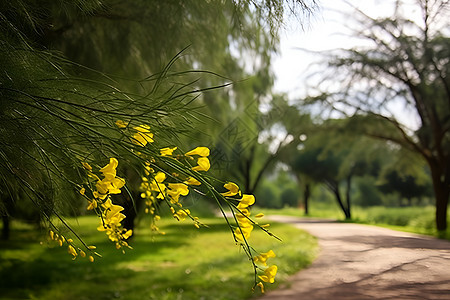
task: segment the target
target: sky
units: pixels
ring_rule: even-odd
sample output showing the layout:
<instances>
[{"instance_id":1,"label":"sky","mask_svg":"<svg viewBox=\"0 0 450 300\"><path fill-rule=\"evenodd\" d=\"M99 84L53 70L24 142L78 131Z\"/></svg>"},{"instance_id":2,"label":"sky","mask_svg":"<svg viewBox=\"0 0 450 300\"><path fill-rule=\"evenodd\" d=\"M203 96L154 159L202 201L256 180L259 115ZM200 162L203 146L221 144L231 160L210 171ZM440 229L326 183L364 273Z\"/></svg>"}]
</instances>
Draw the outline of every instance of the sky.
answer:
<instances>
[{"instance_id":1,"label":"sky","mask_svg":"<svg viewBox=\"0 0 450 300\"><path fill-rule=\"evenodd\" d=\"M356 7L372 17L376 17L385 16L393 13L393 0L366 0L362 1L354 0L318 0L319 8L300 26L295 18L290 18L281 33L280 46L280 52L275 58L273 62L273 68L277 78L275 86L275 91L287 92L290 94L295 94L294 90L301 88L301 81L311 63L319 59L319 55L314 55L299 49L306 49L312 51L321 51L330 50L338 48L346 48L354 45L355 41L345 34L349 31L345 26L345 20L340 12L344 12L351 13L353 10L352 6Z\"/></svg>"},{"instance_id":2,"label":"sky","mask_svg":"<svg viewBox=\"0 0 450 300\"><path fill-rule=\"evenodd\" d=\"M303 25L299 27L298 20L291 18L288 22L285 28L281 33L280 38L280 53L274 57L272 64L276 77L274 88L275 92L283 92L288 94L290 99L298 99L305 95L305 78L308 74L308 70L313 62L320 60L320 55L312 53L310 51L323 51L341 48L350 48L358 42L347 34L349 29L345 25L345 18L341 12L351 13L354 9L352 6L356 7L372 17L379 17L392 15L394 11L394 0L366 0L362 1L352 0L319 0L319 9L315 11ZM410 116L405 119L406 123L410 123ZM414 16L414 12L411 12L410 16ZM310 50L305 51L301 49Z\"/></svg>"}]
</instances>

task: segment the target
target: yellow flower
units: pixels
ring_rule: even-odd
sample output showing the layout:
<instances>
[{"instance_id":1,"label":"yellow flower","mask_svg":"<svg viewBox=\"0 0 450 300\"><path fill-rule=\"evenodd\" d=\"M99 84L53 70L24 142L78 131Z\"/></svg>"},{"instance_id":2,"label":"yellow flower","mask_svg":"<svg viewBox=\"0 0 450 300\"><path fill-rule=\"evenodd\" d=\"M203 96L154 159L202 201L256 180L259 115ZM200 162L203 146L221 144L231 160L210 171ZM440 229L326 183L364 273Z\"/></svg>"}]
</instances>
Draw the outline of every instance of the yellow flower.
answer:
<instances>
[{"instance_id":1,"label":"yellow flower","mask_svg":"<svg viewBox=\"0 0 450 300\"><path fill-rule=\"evenodd\" d=\"M110 162L104 167L99 170L101 172L102 172L105 179L109 180L109 181L115 178L116 174L116 169L118 165L118 160L115 158L110 158Z\"/></svg>"},{"instance_id":2,"label":"yellow flower","mask_svg":"<svg viewBox=\"0 0 450 300\"><path fill-rule=\"evenodd\" d=\"M196 147L196 148L186 153L185 155L189 156L198 155L204 157L209 156L210 152L209 148L205 147Z\"/></svg>"},{"instance_id":3,"label":"yellow flower","mask_svg":"<svg viewBox=\"0 0 450 300\"><path fill-rule=\"evenodd\" d=\"M234 234L237 240L242 241L245 239L243 238L247 239L249 238L251 233L253 229L253 225L250 224L252 223L248 223L246 224L239 224L240 227L236 228L234 232Z\"/></svg>"},{"instance_id":4,"label":"yellow flower","mask_svg":"<svg viewBox=\"0 0 450 300\"><path fill-rule=\"evenodd\" d=\"M180 194L184 196L188 195L189 191L188 187L186 184L182 183L169 183L168 186L172 193L173 192ZM169 190L168 192L170 192Z\"/></svg>"},{"instance_id":5,"label":"yellow flower","mask_svg":"<svg viewBox=\"0 0 450 300\"><path fill-rule=\"evenodd\" d=\"M87 170L90 171L92 171L92 167L87 163L86 162L82 162L83 167Z\"/></svg>"},{"instance_id":6,"label":"yellow flower","mask_svg":"<svg viewBox=\"0 0 450 300\"><path fill-rule=\"evenodd\" d=\"M88 204L87 210L92 210L96 208L97 208L97 202L96 200L92 200L91 202L90 200L89 206Z\"/></svg>"},{"instance_id":7,"label":"yellow flower","mask_svg":"<svg viewBox=\"0 0 450 300\"><path fill-rule=\"evenodd\" d=\"M133 143L143 147L148 143L152 143L154 142L153 137L153 133L150 132L150 126L146 125L139 125L141 126L133 127L133 129L137 132L133 135L133 139L132 141Z\"/></svg>"},{"instance_id":8,"label":"yellow flower","mask_svg":"<svg viewBox=\"0 0 450 300\"><path fill-rule=\"evenodd\" d=\"M86 191L84 187L82 187L79 191L79 192L81 195L85 195L85 191Z\"/></svg>"},{"instance_id":9,"label":"yellow flower","mask_svg":"<svg viewBox=\"0 0 450 300\"><path fill-rule=\"evenodd\" d=\"M275 252L274 254L273 250L269 250L269 251L265 253L261 253L260 255L254 257L254 262L257 263L259 262L265 266L267 266L267 259L272 257L276 257Z\"/></svg>"},{"instance_id":10,"label":"yellow flower","mask_svg":"<svg viewBox=\"0 0 450 300\"><path fill-rule=\"evenodd\" d=\"M122 235L124 239L128 239L132 234L132 230L128 230L127 232Z\"/></svg>"},{"instance_id":11,"label":"yellow flower","mask_svg":"<svg viewBox=\"0 0 450 300\"><path fill-rule=\"evenodd\" d=\"M94 257L93 256L89 256L89 260L90 262L94 262Z\"/></svg>"},{"instance_id":12,"label":"yellow flower","mask_svg":"<svg viewBox=\"0 0 450 300\"><path fill-rule=\"evenodd\" d=\"M68 253L72 255L73 257L74 260L78 254L77 253L75 249L72 245L69 245L68 248Z\"/></svg>"},{"instance_id":13,"label":"yellow flower","mask_svg":"<svg viewBox=\"0 0 450 300\"><path fill-rule=\"evenodd\" d=\"M166 178L166 174L162 172L157 172L157 173L154 178L158 183L162 183Z\"/></svg>"},{"instance_id":14,"label":"yellow flower","mask_svg":"<svg viewBox=\"0 0 450 300\"><path fill-rule=\"evenodd\" d=\"M108 186L108 190L110 194L120 194L121 192L121 190L120 190L125 184L125 180L119 177L115 177L115 178L111 180L110 184Z\"/></svg>"},{"instance_id":15,"label":"yellow flower","mask_svg":"<svg viewBox=\"0 0 450 300\"><path fill-rule=\"evenodd\" d=\"M106 180L106 178L100 181L97 181L96 185L96 189L99 194L103 195L107 195L108 191L108 187L110 186L110 181Z\"/></svg>"},{"instance_id":16,"label":"yellow flower","mask_svg":"<svg viewBox=\"0 0 450 300\"><path fill-rule=\"evenodd\" d=\"M233 196L239 193L240 191L238 185L232 182L227 182L224 186L227 190L228 188L228 192L222 193L220 193L224 196Z\"/></svg>"},{"instance_id":17,"label":"yellow flower","mask_svg":"<svg viewBox=\"0 0 450 300\"><path fill-rule=\"evenodd\" d=\"M105 194L102 194L97 191L94 191L93 194L94 197L99 199L103 200L109 195Z\"/></svg>"},{"instance_id":18,"label":"yellow flower","mask_svg":"<svg viewBox=\"0 0 450 300\"><path fill-rule=\"evenodd\" d=\"M276 265L272 265L272 266L265 269L264 274L264 275L257 276L264 282L266 282L273 283L274 281L275 276L277 272L277 267Z\"/></svg>"},{"instance_id":19,"label":"yellow flower","mask_svg":"<svg viewBox=\"0 0 450 300\"><path fill-rule=\"evenodd\" d=\"M260 218L264 217L264 214L263 213L259 213L254 216L256 218Z\"/></svg>"},{"instance_id":20,"label":"yellow flower","mask_svg":"<svg viewBox=\"0 0 450 300\"><path fill-rule=\"evenodd\" d=\"M115 123L115 125L119 128L126 128L128 126L128 122L124 122L123 120L117 120Z\"/></svg>"},{"instance_id":21,"label":"yellow flower","mask_svg":"<svg viewBox=\"0 0 450 300\"><path fill-rule=\"evenodd\" d=\"M190 213L191 212L187 209L183 210L179 210L175 215L174 213L174 216L178 221L184 221L186 218Z\"/></svg>"},{"instance_id":22,"label":"yellow flower","mask_svg":"<svg viewBox=\"0 0 450 300\"><path fill-rule=\"evenodd\" d=\"M261 292L264 293L265 293L264 288L264 286L262 282L260 282L256 285L261 288Z\"/></svg>"},{"instance_id":23,"label":"yellow flower","mask_svg":"<svg viewBox=\"0 0 450 300\"><path fill-rule=\"evenodd\" d=\"M243 210L241 209L246 208L251 205L255 203L255 197L253 195L245 194L244 194L240 200L240 202L237 207L238 209Z\"/></svg>"},{"instance_id":24,"label":"yellow flower","mask_svg":"<svg viewBox=\"0 0 450 300\"><path fill-rule=\"evenodd\" d=\"M242 209L241 208L240 212L237 212L236 217L239 223L240 224L244 224L251 223L248 218L250 215L250 211L246 208Z\"/></svg>"},{"instance_id":25,"label":"yellow flower","mask_svg":"<svg viewBox=\"0 0 450 300\"><path fill-rule=\"evenodd\" d=\"M169 195L172 199L172 203L178 202L179 197L180 195L184 196L188 195L189 191L188 186L183 183L169 183L168 185L169 189L167 191L167 195Z\"/></svg>"},{"instance_id":26,"label":"yellow flower","mask_svg":"<svg viewBox=\"0 0 450 300\"><path fill-rule=\"evenodd\" d=\"M210 163L208 158L206 157L200 157L197 161L197 163L198 165L192 168L192 170L197 171L208 171L210 167Z\"/></svg>"},{"instance_id":27,"label":"yellow flower","mask_svg":"<svg viewBox=\"0 0 450 300\"><path fill-rule=\"evenodd\" d=\"M192 177L188 177L184 182L185 184L190 185L201 185L201 182L200 182L194 178Z\"/></svg>"},{"instance_id":28,"label":"yellow flower","mask_svg":"<svg viewBox=\"0 0 450 300\"><path fill-rule=\"evenodd\" d=\"M172 155L172 154L177 148L178 147L169 148L171 147L168 147L160 149L161 156L168 156Z\"/></svg>"}]
</instances>

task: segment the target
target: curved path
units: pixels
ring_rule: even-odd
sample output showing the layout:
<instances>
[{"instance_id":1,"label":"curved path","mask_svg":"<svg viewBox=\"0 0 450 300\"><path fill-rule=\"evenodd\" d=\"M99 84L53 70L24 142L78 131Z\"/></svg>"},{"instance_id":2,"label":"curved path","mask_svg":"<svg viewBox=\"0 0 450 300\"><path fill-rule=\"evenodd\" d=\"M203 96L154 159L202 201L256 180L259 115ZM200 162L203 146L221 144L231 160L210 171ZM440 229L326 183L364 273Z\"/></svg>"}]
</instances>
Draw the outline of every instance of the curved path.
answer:
<instances>
[{"instance_id":1,"label":"curved path","mask_svg":"<svg viewBox=\"0 0 450 300\"><path fill-rule=\"evenodd\" d=\"M271 216L270 220L291 223L295 226L305 230L318 238L320 249L318 257L311 266L291 277L285 286L265 294L260 300L284 300L303 299L308 300L325 299L329 300L340 299L352 300L381 299L450 299L450 242L429 237L401 232L373 226L356 224L341 223L324 220L319 220L280 216Z\"/></svg>"}]
</instances>

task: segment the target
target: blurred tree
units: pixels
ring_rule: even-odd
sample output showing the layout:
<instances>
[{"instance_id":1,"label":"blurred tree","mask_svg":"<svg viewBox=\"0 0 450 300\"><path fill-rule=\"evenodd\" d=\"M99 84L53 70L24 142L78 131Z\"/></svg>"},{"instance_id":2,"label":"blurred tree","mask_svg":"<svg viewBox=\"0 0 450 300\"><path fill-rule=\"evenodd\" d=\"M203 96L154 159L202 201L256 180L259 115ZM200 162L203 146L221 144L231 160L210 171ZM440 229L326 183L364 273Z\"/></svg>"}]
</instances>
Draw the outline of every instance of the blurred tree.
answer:
<instances>
[{"instance_id":1,"label":"blurred tree","mask_svg":"<svg viewBox=\"0 0 450 300\"><path fill-rule=\"evenodd\" d=\"M354 35L366 42L364 46L346 50L339 50L328 57L328 70L319 74L320 88L318 96L311 96L308 100L315 103L323 103L327 107L346 116L352 116L348 125L351 129L376 138L387 140L421 155L430 168L436 204L436 225L438 230L445 230L447 226L447 210L450 191L450 99L449 62L450 52L449 23L450 19L448 1L440 0L421 0L410 6L397 0L393 17L376 19L360 11L346 18L354 20ZM393 112L398 105L403 105L401 114ZM418 121L413 125L405 123L405 119ZM412 20L411 15L420 16ZM407 113L406 118L401 115Z\"/></svg>"},{"instance_id":2,"label":"blurred tree","mask_svg":"<svg viewBox=\"0 0 450 300\"><path fill-rule=\"evenodd\" d=\"M346 219L351 219L351 193L352 183L354 176L362 176L368 174L376 174L379 169L379 163L377 155L379 145L366 139L342 131L345 120L329 120L320 126L316 125L317 126L315 133L308 136L302 144L302 146L293 157L290 164L293 172L303 174L300 175L316 182L323 183L333 194ZM344 186L344 196L342 193L342 186Z\"/></svg>"},{"instance_id":3,"label":"blurred tree","mask_svg":"<svg viewBox=\"0 0 450 300\"><path fill-rule=\"evenodd\" d=\"M407 199L407 204L412 205L412 199L415 198L419 201L424 197L432 197L432 185L429 172L426 164L417 153L410 152L404 149L397 149L393 148L388 154L391 158L389 164L385 163L384 167L381 171L379 177L378 185L381 191L386 194L393 193L397 194L400 199L400 205L402 205L402 199Z\"/></svg>"},{"instance_id":4,"label":"blurred tree","mask_svg":"<svg viewBox=\"0 0 450 300\"><path fill-rule=\"evenodd\" d=\"M283 206L294 207L298 207L299 193L298 189L290 188L286 188L281 194L281 202Z\"/></svg>"},{"instance_id":5,"label":"blurred tree","mask_svg":"<svg viewBox=\"0 0 450 300\"><path fill-rule=\"evenodd\" d=\"M406 198L409 206L412 206L412 198L419 198L425 196L429 196L430 191L427 186L420 185L416 182L416 178L410 175L404 175L394 170L390 172L385 174L385 183L380 186L380 190L385 193L398 193L400 197L400 205L402 205L401 200L402 198Z\"/></svg>"}]
</instances>

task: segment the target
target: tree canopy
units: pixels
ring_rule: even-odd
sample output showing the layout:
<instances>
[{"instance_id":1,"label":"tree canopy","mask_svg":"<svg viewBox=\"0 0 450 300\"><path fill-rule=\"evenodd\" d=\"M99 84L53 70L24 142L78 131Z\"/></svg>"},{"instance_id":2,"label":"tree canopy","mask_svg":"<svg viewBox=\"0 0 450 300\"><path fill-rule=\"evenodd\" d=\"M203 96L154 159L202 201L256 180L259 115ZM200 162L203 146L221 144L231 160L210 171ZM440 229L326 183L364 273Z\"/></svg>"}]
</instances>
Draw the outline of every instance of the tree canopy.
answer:
<instances>
[{"instance_id":1,"label":"tree canopy","mask_svg":"<svg viewBox=\"0 0 450 300\"><path fill-rule=\"evenodd\" d=\"M388 18L373 18L361 11L357 11L354 16L347 18L356 23L354 35L365 42L363 46L331 52L326 59L327 71L316 75L321 82L318 90L310 95L308 101L324 104L324 108L352 117L348 125L352 130L392 142L421 155L430 168L436 202L436 223L438 230L445 230L447 226L447 211L450 189L450 84L448 75L449 69L449 9L447 1L439 1L419 0L413 6L420 14L420 18L410 19L411 7L402 1L397 2L393 16ZM394 108L402 106L401 113Z\"/></svg>"}]
</instances>

